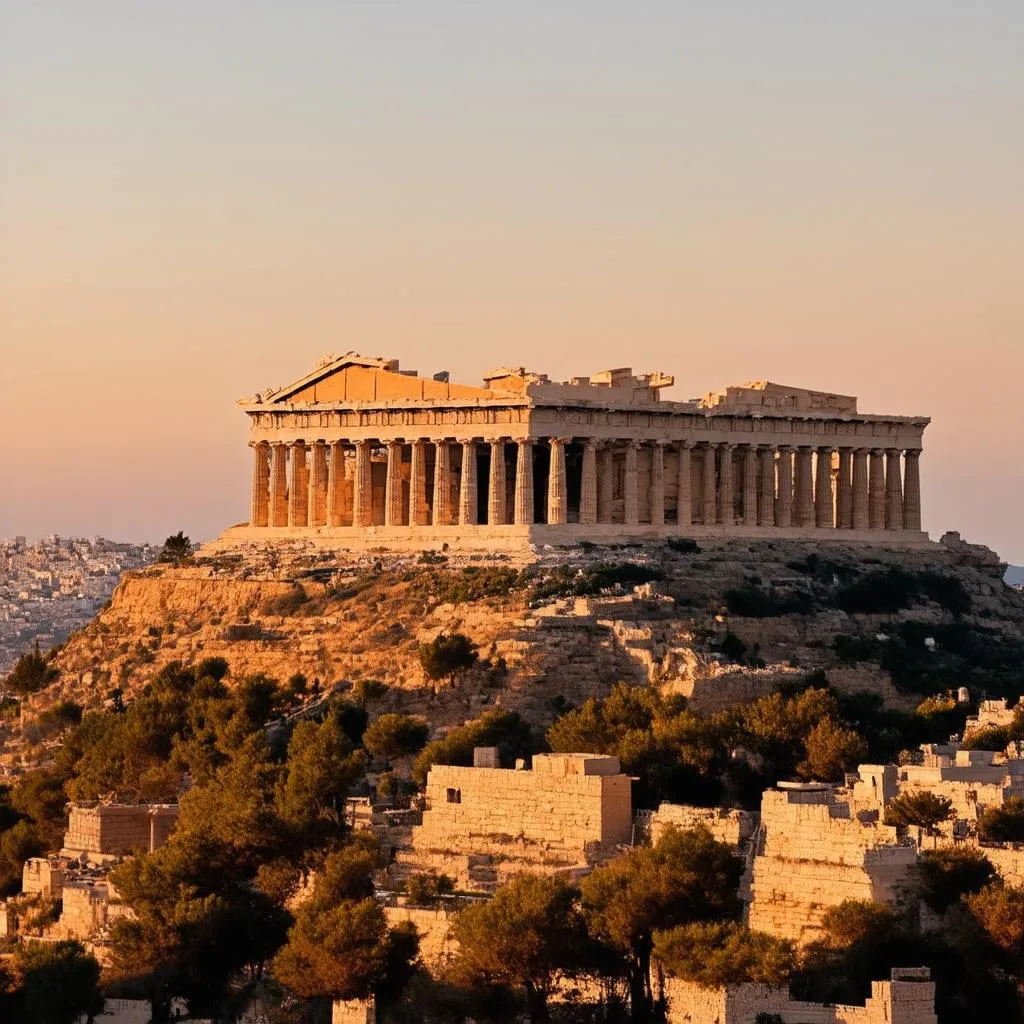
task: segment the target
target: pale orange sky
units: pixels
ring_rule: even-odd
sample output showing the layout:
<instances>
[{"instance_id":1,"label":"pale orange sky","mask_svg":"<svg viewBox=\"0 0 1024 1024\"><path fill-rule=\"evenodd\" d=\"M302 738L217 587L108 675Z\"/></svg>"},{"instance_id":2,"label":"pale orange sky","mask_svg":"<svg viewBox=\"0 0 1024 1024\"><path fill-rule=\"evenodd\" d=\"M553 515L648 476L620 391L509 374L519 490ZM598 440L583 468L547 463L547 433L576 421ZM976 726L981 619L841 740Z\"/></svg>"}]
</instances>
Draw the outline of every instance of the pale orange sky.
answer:
<instances>
[{"instance_id":1,"label":"pale orange sky","mask_svg":"<svg viewBox=\"0 0 1024 1024\"><path fill-rule=\"evenodd\" d=\"M1024 416L1024 4L837 3L615 4L344 4L57 2L0 5L0 474L0 534L84 533L157 540L179 529L203 539L247 515L250 464L238 396L300 376L325 352L354 349L473 382L494 365L520 362L558 378L620 364L675 373L681 398L756 376L859 395L863 411L932 415L922 462L925 526L936 536L950 528L1024 563L1022 443Z\"/></svg>"}]
</instances>

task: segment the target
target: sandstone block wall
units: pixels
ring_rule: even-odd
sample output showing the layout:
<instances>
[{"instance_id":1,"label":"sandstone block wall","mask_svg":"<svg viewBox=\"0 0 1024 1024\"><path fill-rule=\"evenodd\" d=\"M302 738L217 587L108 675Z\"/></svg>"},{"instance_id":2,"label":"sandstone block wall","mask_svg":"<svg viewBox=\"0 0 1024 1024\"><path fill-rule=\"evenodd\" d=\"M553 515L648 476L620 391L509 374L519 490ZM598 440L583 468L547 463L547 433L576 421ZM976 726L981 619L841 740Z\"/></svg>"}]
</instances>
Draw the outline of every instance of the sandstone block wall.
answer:
<instances>
[{"instance_id":1,"label":"sandstone block wall","mask_svg":"<svg viewBox=\"0 0 1024 1024\"><path fill-rule=\"evenodd\" d=\"M707 828L718 841L727 843L738 849L751 838L757 826L757 815L746 811L722 808L709 808L675 804L661 803L650 819L650 840L655 844L668 827L673 826L689 830L699 825Z\"/></svg>"},{"instance_id":2,"label":"sandstone block wall","mask_svg":"<svg viewBox=\"0 0 1024 1024\"><path fill-rule=\"evenodd\" d=\"M871 995L863 1006L801 1002L791 999L786 991L770 989L760 985L747 985L709 989L675 979L666 979L665 986L669 1024L756 1024L758 1014L777 1014L787 1021L802 1024L938 1024L934 1010L935 988L927 969L895 969L891 980L873 982Z\"/></svg>"},{"instance_id":3,"label":"sandstone block wall","mask_svg":"<svg viewBox=\"0 0 1024 1024\"><path fill-rule=\"evenodd\" d=\"M587 761L559 760L557 755L536 757L534 771L436 766L430 770L426 791L429 808L421 825L413 829L413 846L418 850L440 849L465 853L502 853L510 843L528 844L581 858L592 843L607 847L630 841L632 826L631 781L626 775L585 773ZM592 770L607 771L607 759L598 759Z\"/></svg>"},{"instance_id":4,"label":"sandstone block wall","mask_svg":"<svg viewBox=\"0 0 1024 1024\"><path fill-rule=\"evenodd\" d=\"M55 858L40 857L27 859L23 867L22 891L26 894L33 894L38 893L48 898L57 898L61 896L65 878L65 862Z\"/></svg>"},{"instance_id":5,"label":"sandstone block wall","mask_svg":"<svg viewBox=\"0 0 1024 1024\"><path fill-rule=\"evenodd\" d=\"M394 927L402 923L411 923L415 926L420 937L419 952L420 959L428 969L436 969L457 952L458 944L451 935L451 924L455 911L444 907L385 906L385 913L389 926Z\"/></svg>"},{"instance_id":6,"label":"sandstone block wall","mask_svg":"<svg viewBox=\"0 0 1024 1024\"><path fill-rule=\"evenodd\" d=\"M893 901L917 859L917 847L898 843L896 829L851 817L849 805L836 800L832 789L767 790L762 801L762 845L754 859L749 926L803 943L818 938L824 910L847 899Z\"/></svg>"},{"instance_id":7,"label":"sandstone block wall","mask_svg":"<svg viewBox=\"0 0 1024 1024\"><path fill-rule=\"evenodd\" d=\"M151 851L164 843L172 830L178 814L177 805L119 805L114 804L91 807L73 807L70 813L68 826L64 839L65 850L101 855L122 856L137 850Z\"/></svg>"},{"instance_id":8,"label":"sandstone block wall","mask_svg":"<svg viewBox=\"0 0 1024 1024\"><path fill-rule=\"evenodd\" d=\"M366 1000L335 1000L332 1005L332 1011L331 1024L376 1024L377 1020L375 1001L371 998Z\"/></svg>"}]
</instances>

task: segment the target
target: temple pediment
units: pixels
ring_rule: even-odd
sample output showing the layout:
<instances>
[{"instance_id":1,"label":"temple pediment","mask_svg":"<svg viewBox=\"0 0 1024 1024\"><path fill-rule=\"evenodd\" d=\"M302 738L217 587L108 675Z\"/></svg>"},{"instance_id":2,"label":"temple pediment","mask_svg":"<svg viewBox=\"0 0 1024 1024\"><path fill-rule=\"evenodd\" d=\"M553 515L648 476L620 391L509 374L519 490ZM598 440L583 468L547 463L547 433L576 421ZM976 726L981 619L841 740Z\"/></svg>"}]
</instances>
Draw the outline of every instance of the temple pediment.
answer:
<instances>
[{"instance_id":1,"label":"temple pediment","mask_svg":"<svg viewBox=\"0 0 1024 1024\"><path fill-rule=\"evenodd\" d=\"M416 371L400 370L399 360L367 357L351 352L338 357L328 356L312 371L293 383L281 388L268 390L243 400L240 404L296 405L326 403L370 403L396 401L421 401L491 397L494 393L486 389L451 382L445 372L429 378L419 377Z\"/></svg>"}]
</instances>

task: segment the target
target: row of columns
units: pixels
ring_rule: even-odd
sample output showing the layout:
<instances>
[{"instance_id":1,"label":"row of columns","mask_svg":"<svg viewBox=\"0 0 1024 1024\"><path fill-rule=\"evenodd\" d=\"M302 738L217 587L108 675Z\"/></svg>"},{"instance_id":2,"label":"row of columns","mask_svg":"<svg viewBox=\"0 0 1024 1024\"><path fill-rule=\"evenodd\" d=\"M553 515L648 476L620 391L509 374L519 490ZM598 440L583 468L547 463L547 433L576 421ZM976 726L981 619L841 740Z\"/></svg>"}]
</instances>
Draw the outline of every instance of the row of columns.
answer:
<instances>
[{"instance_id":1,"label":"row of columns","mask_svg":"<svg viewBox=\"0 0 1024 1024\"><path fill-rule=\"evenodd\" d=\"M697 522L702 524L866 530L921 531L919 450L743 445L683 442L674 446L678 452L676 525L694 525L692 458L702 459L702 494ZM362 439L349 446L344 442L259 443L255 447L251 524L257 526L373 526L372 441ZM480 514L476 440L439 439L409 441L409 493L405 499L402 474L405 441L383 441L387 458L383 525L476 525ZM533 458L534 438L490 440L487 525L532 524L535 516ZM586 439L582 443L579 512L580 524L610 523L614 494L613 449L623 445ZM622 499L624 524L639 524L640 503L638 452L650 447L649 509L651 525L665 525L665 450L670 442L626 442ZM573 438L551 438L546 507L548 525L568 523L566 448ZM513 508L507 508L505 444L517 444ZM453 503L451 449L457 443L462 450L458 503ZM350 508L345 507L345 447L355 447ZM432 508L427 501L427 443L434 445ZM740 469L736 473L734 453L740 449Z\"/></svg>"}]
</instances>

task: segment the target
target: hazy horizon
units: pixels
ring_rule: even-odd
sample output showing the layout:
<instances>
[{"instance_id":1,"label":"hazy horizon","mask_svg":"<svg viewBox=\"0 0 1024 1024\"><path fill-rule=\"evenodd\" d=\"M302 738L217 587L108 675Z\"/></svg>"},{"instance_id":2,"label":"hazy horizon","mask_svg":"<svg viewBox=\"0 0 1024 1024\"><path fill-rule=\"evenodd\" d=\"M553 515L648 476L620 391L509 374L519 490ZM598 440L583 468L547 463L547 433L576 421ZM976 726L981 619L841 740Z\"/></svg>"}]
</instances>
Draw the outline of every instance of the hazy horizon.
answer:
<instances>
[{"instance_id":1,"label":"hazy horizon","mask_svg":"<svg viewBox=\"0 0 1024 1024\"><path fill-rule=\"evenodd\" d=\"M247 516L251 464L238 397L303 376L325 352L359 351L473 383L492 367L514 363L564 379L614 365L675 374L677 399L758 377L859 396L862 412L931 415L922 462L924 527L936 538L949 528L1024 564L1021 382L1024 365L1024 5L1010 3L678 4L373 5L251 2L0 4L0 400L6 437L0 445L0 535L67 534L156 541L178 530L206 539Z\"/></svg>"}]
</instances>

